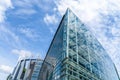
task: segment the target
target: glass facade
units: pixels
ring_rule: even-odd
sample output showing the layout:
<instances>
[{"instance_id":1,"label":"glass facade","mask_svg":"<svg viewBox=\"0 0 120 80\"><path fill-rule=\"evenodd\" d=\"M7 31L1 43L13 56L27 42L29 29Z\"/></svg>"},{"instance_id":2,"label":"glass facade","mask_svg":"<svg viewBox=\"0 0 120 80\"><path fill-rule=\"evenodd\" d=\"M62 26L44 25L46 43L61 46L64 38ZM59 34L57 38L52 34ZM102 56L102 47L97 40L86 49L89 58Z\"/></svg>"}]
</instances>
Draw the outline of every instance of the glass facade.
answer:
<instances>
[{"instance_id":1,"label":"glass facade","mask_svg":"<svg viewBox=\"0 0 120 80\"><path fill-rule=\"evenodd\" d=\"M41 60L36 60L36 62L32 73L31 80L38 80L39 74L41 67L43 61Z\"/></svg>"},{"instance_id":2,"label":"glass facade","mask_svg":"<svg viewBox=\"0 0 120 80\"><path fill-rule=\"evenodd\" d=\"M70 9L68 9L63 17L59 26L53 39L48 51L41 68L40 73L39 80L119 80L118 77L118 76L114 67L114 65L112 61L102 46L98 41L91 33L88 29L79 19Z\"/></svg>"},{"instance_id":3,"label":"glass facade","mask_svg":"<svg viewBox=\"0 0 120 80\"><path fill-rule=\"evenodd\" d=\"M43 61L39 59L23 59L25 60L20 60L17 65L16 67L15 67L13 72L8 80L38 80L40 69Z\"/></svg>"}]
</instances>

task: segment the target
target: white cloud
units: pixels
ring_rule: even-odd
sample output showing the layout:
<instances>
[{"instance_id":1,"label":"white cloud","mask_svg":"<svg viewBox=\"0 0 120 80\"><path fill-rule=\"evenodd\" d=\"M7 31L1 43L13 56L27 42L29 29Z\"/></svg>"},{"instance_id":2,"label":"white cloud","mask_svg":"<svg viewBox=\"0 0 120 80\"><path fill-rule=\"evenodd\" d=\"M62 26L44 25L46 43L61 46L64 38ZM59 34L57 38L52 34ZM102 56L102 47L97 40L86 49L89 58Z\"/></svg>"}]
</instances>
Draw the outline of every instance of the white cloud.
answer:
<instances>
[{"instance_id":1,"label":"white cloud","mask_svg":"<svg viewBox=\"0 0 120 80\"><path fill-rule=\"evenodd\" d=\"M12 0L0 0L0 41L7 44L9 46L10 45L12 47L16 47L17 46L18 48L18 44L20 47L21 43L19 36L15 34L16 33L9 28L10 26L10 24L6 22L5 23L6 15L7 14L5 14L8 9L14 8L12 2Z\"/></svg>"},{"instance_id":2,"label":"white cloud","mask_svg":"<svg viewBox=\"0 0 120 80\"><path fill-rule=\"evenodd\" d=\"M2 80L6 80L7 76L8 78L9 73L0 72L0 77Z\"/></svg>"},{"instance_id":3,"label":"white cloud","mask_svg":"<svg viewBox=\"0 0 120 80\"><path fill-rule=\"evenodd\" d=\"M8 10L6 9L12 8L12 5L11 0L1 0L0 3L0 23L4 21L5 17L5 12Z\"/></svg>"},{"instance_id":4,"label":"white cloud","mask_svg":"<svg viewBox=\"0 0 120 80\"><path fill-rule=\"evenodd\" d=\"M79 15L80 19L86 22L90 21L96 18L97 16L98 18L98 10L100 10L104 9L105 12L107 7L106 4L107 6L107 2L106 1L96 0L90 0L92 1L86 0L68 0L70 1L64 0L58 0L54 3L56 3L57 7L58 10L61 15L63 15L65 12L67 8L69 8L73 10L75 12L76 12L77 15ZM100 6L98 5L101 4Z\"/></svg>"},{"instance_id":5,"label":"white cloud","mask_svg":"<svg viewBox=\"0 0 120 80\"><path fill-rule=\"evenodd\" d=\"M51 27L49 27L50 32L53 34L54 33L54 29Z\"/></svg>"},{"instance_id":6,"label":"white cloud","mask_svg":"<svg viewBox=\"0 0 120 80\"><path fill-rule=\"evenodd\" d=\"M47 24L56 24L58 21L57 17L55 17L57 16L53 14L53 15L46 14L44 18L44 22Z\"/></svg>"},{"instance_id":7,"label":"white cloud","mask_svg":"<svg viewBox=\"0 0 120 80\"><path fill-rule=\"evenodd\" d=\"M7 73L11 73L13 69L13 68L7 65L0 65L0 71Z\"/></svg>"},{"instance_id":8,"label":"white cloud","mask_svg":"<svg viewBox=\"0 0 120 80\"><path fill-rule=\"evenodd\" d=\"M18 55L19 59L18 57L18 60L30 58L34 58L32 59L38 58L43 59L42 54L43 53L34 53L30 51L26 50L22 50L14 49L13 48L12 53Z\"/></svg>"},{"instance_id":9,"label":"white cloud","mask_svg":"<svg viewBox=\"0 0 120 80\"><path fill-rule=\"evenodd\" d=\"M2 24L1 26L0 24L0 36L4 35L3 34L3 33L8 35L16 41L16 42L19 41L19 37L17 36L16 35L16 34L11 31L6 27L4 27L6 26ZM5 36L3 37L7 37L9 36Z\"/></svg>"},{"instance_id":10,"label":"white cloud","mask_svg":"<svg viewBox=\"0 0 120 80\"><path fill-rule=\"evenodd\" d=\"M14 14L20 16L18 17L25 16L30 16L36 13L37 13L37 11L34 7L35 4L34 3L36 2L24 0L15 0L17 1L13 1L13 4L15 8ZM37 0L35 0L35 1L36 1Z\"/></svg>"},{"instance_id":11,"label":"white cloud","mask_svg":"<svg viewBox=\"0 0 120 80\"><path fill-rule=\"evenodd\" d=\"M116 36L120 37L120 28L117 28L113 27L112 29L112 33L115 37Z\"/></svg>"},{"instance_id":12,"label":"white cloud","mask_svg":"<svg viewBox=\"0 0 120 80\"><path fill-rule=\"evenodd\" d=\"M83 22L84 22L97 38L101 43L106 50L109 54L113 60L119 72L120 75L120 64L117 63L119 63L120 57L117 56L120 56L120 34L119 29L120 29L119 25L120 19L119 20L120 16L120 4L119 6L120 1L118 0L87 0L57 0L55 1L57 10L61 16L62 15L65 13L65 12L67 8L68 8L72 9L73 13L74 11L75 13L82 21Z\"/></svg>"},{"instance_id":13,"label":"white cloud","mask_svg":"<svg viewBox=\"0 0 120 80\"><path fill-rule=\"evenodd\" d=\"M16 11L15 14L18 15L31 15L37 13L36 10L32 9L20 9Z\"/></svg>"},{"instance_id":14,"label":"white cloud","mask_svg":"<svg viewBox=\"0 0 120 80\"><path fill-rule=\"evenodd\" d=\"M21 41L18 35L16 34L15 33L15 32L11 30L7 27L6 26L6 25L2 23L1 25L0 23L0 41L7 44L7 46L14 47L20 47L22 42Z\"/></svg>"},{"instance_id":15,"label":"white cloud","mask_svg":"<svg viewBox=\"0 0 120 80\"><path fill-rule=\"evenodd\" d=\"M58 16L57 18L56 14L51 15L47 14L46 14L44 18L44 21L47 25L52 24L54 25L58 23ZM51 26L48 27L52 35L54 33L55 27Z\"/></svg>"},{"instance_id":16,"label":"white cloud","mask_svg":"<svg viewBox=\"0 0 120 80\"><path fill-rule=\"evenodd\" d=\"M53 1L51 0L52 1L48 0L33 0L35 1L31 0L32 1L26 0L17 0L13 2L14 6L17 7L17 11L16 9L15 14L20 15L29 15L27 16L37 13L39 10L48 11L52 8L51 3L53 3ZM46 7L46 5L47 5L47 6Z\"/></svg>"},{"instance_id":17,"label":"white cloud","mask_svg":"<svg viewBox=\"0 0 120 80\"><path fill-rule=\"evenodd\" d=\"M25 50L19 50L16 49L12 50L12 53L17 54L19 57L18 61L19 60L27 58L30 58L32 56L32 52Z\"/></svg>"},{"instance_id":18,"label":"white cloud","mask_svg":"<svg viewBox=\"0 0 120 80\"><path fill-rule=\"evenodd\" d=\"M39 33L36 33L38 32L33 29L29 28L20 28L20 30L19 28L20 32L30 39L36 41L36 40L40 40L40 36Z\"/></svg>"}]
</instances>

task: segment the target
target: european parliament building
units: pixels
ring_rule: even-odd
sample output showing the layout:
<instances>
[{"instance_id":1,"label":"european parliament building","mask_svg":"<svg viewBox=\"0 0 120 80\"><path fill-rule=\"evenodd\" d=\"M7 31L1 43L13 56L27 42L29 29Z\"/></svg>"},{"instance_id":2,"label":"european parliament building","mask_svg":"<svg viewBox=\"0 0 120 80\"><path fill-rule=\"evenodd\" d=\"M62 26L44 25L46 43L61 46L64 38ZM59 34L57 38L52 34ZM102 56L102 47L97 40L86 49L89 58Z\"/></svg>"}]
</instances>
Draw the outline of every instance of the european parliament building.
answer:
<instances>
[{"instance_id":1,"label":"european parliament building","mask_svg":"<svg viewBox=\"0 0 120 80\"><path fill-rule=\"evenodd\" d=\"M118 77L118 75L114 65L112 61L108 55L105 50L99 42L91 33L88 29L74 13L69 9L67 9L67 10L61 21L61 22L57 30L50 46L48 51L41 68L40 73L39 80L119 80ZM50 64L46 64L47 61Z\"/></svg>"}]
</instances>

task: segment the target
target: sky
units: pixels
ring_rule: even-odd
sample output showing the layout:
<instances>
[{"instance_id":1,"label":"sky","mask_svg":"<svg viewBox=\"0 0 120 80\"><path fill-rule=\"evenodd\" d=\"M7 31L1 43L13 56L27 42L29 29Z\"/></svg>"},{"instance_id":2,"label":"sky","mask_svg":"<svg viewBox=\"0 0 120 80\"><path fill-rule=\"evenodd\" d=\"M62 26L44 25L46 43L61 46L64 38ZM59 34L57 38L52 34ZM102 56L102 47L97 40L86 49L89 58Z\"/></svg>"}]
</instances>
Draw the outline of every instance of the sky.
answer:
<instances>
[{"instance_id":1,"label":"sky","mask_svg":"<svg viewBox=\"0 0 120 80\"><path fill-rule=\"evenodd\" d=\"M91 32L92 32L108 53L111 58L114 62L118 70L118 71L120 75L120 25L120 0L68 0L18 0L0 0L0 61L0 80L6 80L6 77L10 74L17 63L18 60L25 58L34 58L39 57L43 59L44 59L45 56L50 44L56 30L59 24L61 19L65 12L67 8L70 8L80 19L80 20L86 24Z\"/></svg>"}]
</instances>

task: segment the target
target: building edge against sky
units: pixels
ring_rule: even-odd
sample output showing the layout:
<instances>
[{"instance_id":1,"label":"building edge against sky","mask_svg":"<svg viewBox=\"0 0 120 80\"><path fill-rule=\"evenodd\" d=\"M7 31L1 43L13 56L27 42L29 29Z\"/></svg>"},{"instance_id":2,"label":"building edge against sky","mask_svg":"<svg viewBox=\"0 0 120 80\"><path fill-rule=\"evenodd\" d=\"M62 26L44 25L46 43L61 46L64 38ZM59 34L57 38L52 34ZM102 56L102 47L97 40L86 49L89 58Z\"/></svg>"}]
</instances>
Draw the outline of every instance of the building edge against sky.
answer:
<instances>
[{"instance_id":1,"label":"building edge against sky","mask_svg":"<svg viewBox=\"0 0 120 80\"><path fill-rule=\"evenodd\" d=\"M61 21L59 26L52 41L46 56L43 62L40 72L39 80L119 80L118 77L117 72L114 66L113 62L105 50L99 42L92 34L93 33L89 31L86 25L84 25L74 13L69 9L67 9L67 10ZM48 63L50 64L46 64L46 62Z\"/></svg>"}]
</instances>

